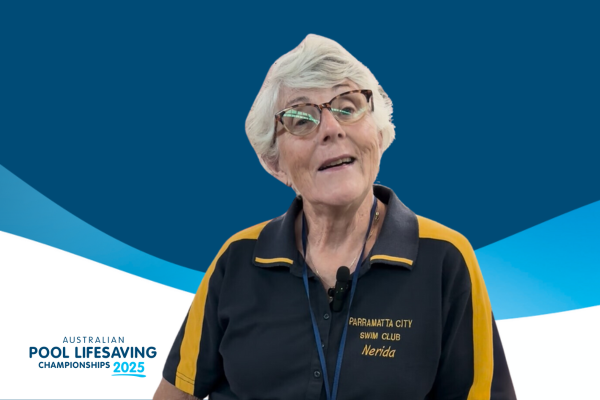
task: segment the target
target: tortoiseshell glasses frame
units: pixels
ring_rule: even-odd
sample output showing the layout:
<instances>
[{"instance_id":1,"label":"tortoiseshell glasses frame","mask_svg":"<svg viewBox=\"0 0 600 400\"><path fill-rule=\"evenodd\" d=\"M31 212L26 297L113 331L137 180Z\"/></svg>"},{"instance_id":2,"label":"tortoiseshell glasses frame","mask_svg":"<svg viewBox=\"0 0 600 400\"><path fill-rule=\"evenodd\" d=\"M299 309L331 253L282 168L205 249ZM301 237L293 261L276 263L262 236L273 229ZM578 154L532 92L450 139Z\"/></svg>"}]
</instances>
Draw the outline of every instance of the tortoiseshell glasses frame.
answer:
<instances>
[{"instance_id":1,"label":"tortoiseshell glasses frame","mask_svg":"<svg viewBox=\"0 0 600 400\"><path fill-rule=\"evenodd\" d=\"M284 109L275 114L275 129L273 137L273 143L275 142L278 131L277 128L277 124L281 123L285 130L291 134L298 136L304 136L309 134L317 128L320 122L323 110L326 109L330 111L337 121L343 124L354 124L364 117L367 114L363 111L357 119L348 121L341 118L341 115L344 115L343 110L332 109L332 104L341 97L346 97L351 94L359 93L365 96L366 104L371 103L371 112L374 111L374 104L372 96L372 91L367 89L358 89L342 93L336 96L328 102L320 105L312 103L303 103L294 105ZM307 128L300 133L292 131L284 122L283 117L291 111L294 111L293 117L303 120L309 121L313 123L312 127ZM319 110L319 119L317 120L309 113L297 111L297 109L304 107L312 107Z\"/></svg>"}]
</instances>

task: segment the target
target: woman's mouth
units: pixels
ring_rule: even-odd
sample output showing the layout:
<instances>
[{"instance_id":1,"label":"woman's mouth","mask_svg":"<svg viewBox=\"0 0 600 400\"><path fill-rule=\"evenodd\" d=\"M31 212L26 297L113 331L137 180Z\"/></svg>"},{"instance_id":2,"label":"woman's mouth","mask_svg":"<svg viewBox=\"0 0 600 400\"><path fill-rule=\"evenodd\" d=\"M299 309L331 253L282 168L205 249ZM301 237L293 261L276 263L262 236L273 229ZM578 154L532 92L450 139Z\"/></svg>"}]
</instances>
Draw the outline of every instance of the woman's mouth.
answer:
<instances>
[{"instance_id":1,"label":"woman's mouth","mask_svg":"<svg viewBox=\"0 0 600 400\"><path fill-rule=\"evenodd\" d=\"M344 157L333 160L327 161L318 169L318 171L333 170L337 170L341 169L347 165L350 165L354 163L356 159L353 157Z\"/></svg>"}]
</instances>

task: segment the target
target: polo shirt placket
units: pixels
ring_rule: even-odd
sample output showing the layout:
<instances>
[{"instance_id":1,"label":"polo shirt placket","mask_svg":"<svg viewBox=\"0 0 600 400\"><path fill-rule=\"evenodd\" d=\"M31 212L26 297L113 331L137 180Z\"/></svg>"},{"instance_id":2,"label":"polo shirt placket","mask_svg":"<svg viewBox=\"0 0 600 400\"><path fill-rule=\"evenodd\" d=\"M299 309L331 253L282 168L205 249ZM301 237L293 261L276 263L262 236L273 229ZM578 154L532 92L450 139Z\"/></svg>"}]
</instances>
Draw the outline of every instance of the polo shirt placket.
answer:
<instances>
[{"instance_id":1,"label":"polo shirt placket","mask_svg":"<svg viewBox=\"0 0 600 400\"><path fill-rule=\"evenodd\" d=\"M311 296L311 305L315 316L321 339L321 344L326 358L328 377L331 385L332 379L329 360L331 357L330 347L326 345L329 340L333 319L332 313L329 306L329 301L321 283L313 273L309 278L309 288ZM310 375L306 396L306 400L319 400L322 393L325 394L324 386L323 384L325 377L320 361L315 341L313 336L311 351L311 357L310 370L306 372ZM308 307L308 300L306 300L303 307Z\"/></svg>"}]
</instances>

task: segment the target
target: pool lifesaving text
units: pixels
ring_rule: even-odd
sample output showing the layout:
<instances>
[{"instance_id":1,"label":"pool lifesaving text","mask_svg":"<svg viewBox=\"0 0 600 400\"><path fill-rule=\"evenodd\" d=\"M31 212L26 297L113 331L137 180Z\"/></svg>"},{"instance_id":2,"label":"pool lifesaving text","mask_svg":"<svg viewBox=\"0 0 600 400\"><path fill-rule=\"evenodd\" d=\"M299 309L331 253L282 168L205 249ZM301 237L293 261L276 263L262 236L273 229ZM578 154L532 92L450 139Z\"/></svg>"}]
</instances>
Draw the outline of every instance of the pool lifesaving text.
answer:
<instances>
[{"instance_id":1,"label":"pool lifesaving text","mask_svg":"<svg viewBox=\"0 0 600 400\"><path fill-rule=\"evenodd\" d=\"M62 347L56 346L51 348L45 347L29 347L29 358L39 358L44 359L38 363L39 368L97 368L109 368L112 360L119 359L113 364L116 368L114 372L124 375L132 375L133 372L137 373L133 376L146 377L138 373L145 371L144 362L137 362L119 361L124 359L143 359L148 358L152 359L156 357L157 352L155 347L116 346L112 347L88 346ZM82 362L82 359L97 359L93 362ZM103 361L95 361L99 359Z\"/></svg>"}]
</instances>

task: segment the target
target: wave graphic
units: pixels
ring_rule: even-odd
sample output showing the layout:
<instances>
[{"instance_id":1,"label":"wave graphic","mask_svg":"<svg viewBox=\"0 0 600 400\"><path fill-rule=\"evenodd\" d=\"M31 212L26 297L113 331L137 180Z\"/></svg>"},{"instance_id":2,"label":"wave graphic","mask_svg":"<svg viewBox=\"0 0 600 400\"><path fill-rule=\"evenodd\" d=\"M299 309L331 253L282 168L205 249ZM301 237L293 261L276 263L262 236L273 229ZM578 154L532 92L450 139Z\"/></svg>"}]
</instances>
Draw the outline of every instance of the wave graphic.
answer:
<instances>
[{"instance_id":1,"label":"wave graphic","mask_svg":"<svg viewBox=\"0 0 600 400\"><path fill-rule=\"evenodd\" d=\"M524 317L578 309L600 305L600 200L554 218L480 249L476 253L487 286L495 316L499 319Z\"/></svg>"},{"instance_id":2,"label":"wave graphic","mask_svg":"<svg viewBox=\"0 0 600 400\"><path fill-rule=\"evenodd\" d=\"M600 200L567 213L477 250L476 254L484 276L496 318L503 319L532 316L559 312L600 305ZM0 165L0 230L48 245L89 259L149 280L194 294L204 274L160 259L136 249L113 238L76 217L33 189L5 168Z\"/></svg>"},{"instance_id":3,"label":"wave graphic","mask_svg":"<svg viewBox=\"0 0 600 400\"><path fill-rule=\"evenodd\" d=\"M0 165L0 230L48 245L92 260L140 277L191 293L195 293L204 274L163 260L134 248L104 233L73 215L32 188L5 168Z\"/></svg>"}]
</instances>

